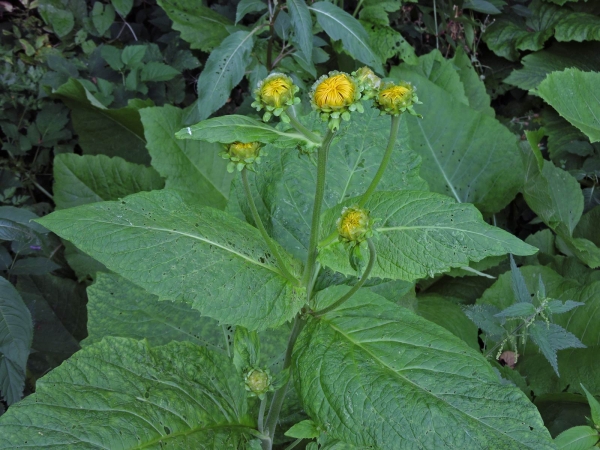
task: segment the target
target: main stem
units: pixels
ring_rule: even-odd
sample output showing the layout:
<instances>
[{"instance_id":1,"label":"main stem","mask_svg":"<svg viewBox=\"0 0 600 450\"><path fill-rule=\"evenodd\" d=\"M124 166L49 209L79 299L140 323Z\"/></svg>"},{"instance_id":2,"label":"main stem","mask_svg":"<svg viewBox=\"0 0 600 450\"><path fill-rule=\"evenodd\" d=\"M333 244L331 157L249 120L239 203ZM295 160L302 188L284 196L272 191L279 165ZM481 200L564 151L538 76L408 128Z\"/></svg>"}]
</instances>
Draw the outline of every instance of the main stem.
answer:
<instances>
[{"instance_id":1,"label":"main stem","mask_svg":"<svg viewBox=\"0 0 600 450\"><path fill-rule=\"evenodd\" d=\"M297 119L293 107L290 107L286 112L290 120L290 124L298 131L308 138L311 141L316 144L321 144L322 142L319 136L315 134L307 128L300 122Z\"/></svg>"},{"instance_id":2,"label":"main stem","mask_svg":"<svg viewBox=\"0 0 600 450\"><path fill-rule=\"evenodd\" d=\"M327 162L329 147L336 133L329 130L321 146L318 151L317 176L317 183L313 209L307 262L303 277L303 284L309 287L310 281L312 280L317 256L317 249L320 227L320 217L324 194ZM310 300L310 292L307 292L308 297Z\"/></svg>"},{"instance_id":3,"label":"main stem","mask_svg":"<svg viewBox=\"0 0 600 450\"><path fill-rule=\"evenodd\" d=\"M384 155L377 172L371 183L363 195L358 204L359 207L363 207L377 187L380 181L383 176L391 158L397 137L401 118L401 115L393 115L391 121L391 128L388 143Z\"/></svg>"},{"instance_id":4,"label":"main stem","mask_svg":"<svg viewBox=\"0 0 600 450\"><path fill-rule=\"evenodd\" d=\"M280 388L274 394L266 421L264 431L268 433L271 438L268 440L263 440L263 450L271 450L279 416L286 394L289 381ZM283 369L284 370L288 369L291 364L292 352L296 341L305 323L301 316L297 315L295 319L293 327L289 339L284 360Z\"/></svg>"},{"instance_id":5,"label":"main stem","mask_svg":"<svg viewBox=\"0 0 600 450\"><path fill-rule=\"evenodd\" d=\"M247 170L245 167L241 172L242 179L244 188L248 203L250 207L254 221L262 236L276 260L279 268L283 276L287 279L294 285L298 285L299 280L290 273L275 244L268 234L263 224L255 204L251 191L247 175Z\"/></svg>"},{"instance_id":6,"label":"main stem","mask_svg":"<svg viewBox=\"0 0 600 450\"><path fill-rule=\"evenodd\" d=\"M375 246L370 238L368 238L367 242L370 254L368 264L362 276L358 282L344 295L339 299L329 306L321 310L314 313L314 317L319 317L327 313L336 309L349 299L362 287L369 277L377 257Z\"/></svg>"}]
</instances>

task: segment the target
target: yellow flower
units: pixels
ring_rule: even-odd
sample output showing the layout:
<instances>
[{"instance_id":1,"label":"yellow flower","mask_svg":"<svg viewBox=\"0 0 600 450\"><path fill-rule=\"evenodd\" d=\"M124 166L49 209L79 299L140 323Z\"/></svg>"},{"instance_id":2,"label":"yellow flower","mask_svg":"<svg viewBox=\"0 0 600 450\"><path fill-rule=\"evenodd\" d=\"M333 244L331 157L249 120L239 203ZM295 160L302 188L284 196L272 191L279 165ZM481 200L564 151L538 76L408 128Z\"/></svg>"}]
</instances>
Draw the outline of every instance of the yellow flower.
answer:
<instances>
[{"instance_id":1,"label":"yellow flower","mask_svg":"<svg viewBox=\"0 0 600 450\"><path fill-rule=\"evenodd\" d=\"M251 105L259 111L264 109L265 113L262 118L266 122L274 115L280 117L285 122L290 122L284 109L300 102L299 98L293 97L299 90L290 77L281 73L273 73L258 83L257 87L254 92L255 100Z\"/></svg>"},{"instance_id":2,"label":"yellow flower","mask_svg":"<svg viewBox=\"0 0 600 450\"><path fill-rule=\"evenodd\" d=\"M363 108L360 102L362 89L350 75L332 70L328 75L324 75L315 82L310 93L311 104L313 108L318 111L324 121L329 120L329 125L330 129L335 130L339 129L340 119L349 120L351 111L356 111L363 112Z\"/></svg>"},{"instance_id":3,"label":"yellow flower","mask_svg":"<svg viewBox=\"0 0 600 450\"><path fill-rule=\"evenodd\" d=\"M338 74L325 79L315 88L314 95L314 101L317 106L322 109L327 108L336 111L354 102L355 92L357 87L355 82L346 74Z\"/></svg>"},{"instance_id":4,"label":"yellow flower","mask_svg":"<svg viewBox=\"0 0 600 450\"><path fill-rule=\"evenodd\" d=\"M240 172L244 167L248 167L248 169L253 170L252 163L260 163L260 156L265 153L261 150L262 144L259 142L251 142L247 143L235 142L230 144L226 147L226 151L222 152L221 156L225 159L231 160L227 168L230 173L233 172L236 167Z\"/></svg>"},{"instance_id":5,"label":"yellow flower","mask_svg":"<svg viewBox=\"0 0 600 450\"><path fill-rule=\"evenodd\" d=\"M398 115L406 111L415 116L419 116L412 108L413 104L420 104L420 103L416 94L416 88L411 85L410 83L402 81L396 84L392 82L385 83L381 88L376 98L376 103L382 112L392 115Z\"/></svg>"},{"instance_id":6,"label":"yellow flower","mask_svg":"<svg viewBox=\"0 0 600 450\"><path fill-rule=\"evenodd\" d=\"M362 98L364 100L371 98L377 95L379 88L381 84L381 80L368 66L364 66L352 73L352 76L356 79L357 83L363 87Z\"/></svg>"},{"instance_id":7,"label":"yellow flower","mask_svg":"<svg viewBox=\"0 0 600 450\"><path fill-rule=\"evenodd\" d=\"M372 232L371 228L372 224L368 211L355 206L344 208L340 217L336 223L340 240L344 242L350 242L359 243L371 236Z\"/></svg>"}]
</instances>

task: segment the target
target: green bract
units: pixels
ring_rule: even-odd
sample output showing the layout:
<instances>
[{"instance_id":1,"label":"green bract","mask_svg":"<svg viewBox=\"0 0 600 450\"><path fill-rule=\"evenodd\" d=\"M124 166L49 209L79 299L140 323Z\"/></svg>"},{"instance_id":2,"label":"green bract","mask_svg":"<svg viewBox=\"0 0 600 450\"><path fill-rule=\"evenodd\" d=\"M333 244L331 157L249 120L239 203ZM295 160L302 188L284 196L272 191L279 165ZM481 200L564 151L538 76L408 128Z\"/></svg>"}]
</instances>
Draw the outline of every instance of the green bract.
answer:
<instances>
[{"instance_id":1,"label":"green bract","mask_svg":"<svg viewBox=\"0 0 600 450\"><path fill-rule=\"evenodd\" d=\"M273 73L260 81L254 91L255 99L252 105L257 111L266 110L263 116L265 122L269 121L272 115L279 117L285 122L290 122L285 110L290 106L300 103L300 99L294 96L298 92L299 88L295 85L290 77L281 73Z\"/></svg>"}]
</instances>

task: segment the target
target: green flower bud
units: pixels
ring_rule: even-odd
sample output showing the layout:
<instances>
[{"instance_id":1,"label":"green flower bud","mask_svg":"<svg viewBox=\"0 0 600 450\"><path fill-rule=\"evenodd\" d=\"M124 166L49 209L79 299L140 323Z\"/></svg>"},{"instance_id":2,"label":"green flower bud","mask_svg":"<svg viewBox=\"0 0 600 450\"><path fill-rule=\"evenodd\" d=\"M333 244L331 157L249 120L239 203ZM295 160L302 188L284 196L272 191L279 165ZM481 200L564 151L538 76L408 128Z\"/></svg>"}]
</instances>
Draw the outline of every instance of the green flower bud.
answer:
<instances>
[{"instance_id":1,"label":"green flower bud","mask_svg":"<svg viewBox=\"0 0 600 450\"><path fill-rule=\"evenodd\" d=\"M268 370L264 370L256 368L248 370L245 376L245 387L247 391L249 391L251 396L257 396L261 398L269 391L272 390L272 378Z\"/></svg>"},{"instance_id":2,"label":"green flower bud","mask_svg":"<svg viewBox=\"0 0 600 450\"><path fill-rule=\"evenodd\" d=\"M300 102L300 99L294 96L299 90L290 77L281 73L273 73L260 82L254 92L255 100L251 105L259 111L264 109L263 121L267 122L273 115L281 118L283 122L290 122L285 110L289 107Z\"/></svg>"},{"instance_id":3,"label":"green flower bud","mask_svg":"<svg viewBox=\"0 0 600 450\"><path fill-rule=\"evenodd\" d=\"M367 210L360 208L357 206L352 206L343 208L341 215L336 224L339 235L339 239L343 242L352 243L359 243L364 241L368 238L372 236L372 221Z\"/></svg>"},{"instance_id":4,"label":"green flower bud","mask_svg":"<svg viewBox=\"0 0 600 450\"><path fill-rule=\"evenodd\" d=\"M368 66L364 66L352 73L352 75L355 79L359 85L363 87L362 99L365 100L375 97L378 93L381 84L381 80Z\"/></svg>"},{"instance_id":5,"label":"green flower bud","mask_svg":"<svg viewBox=\"0 0 600 450\"><path fill-rule=\"evenodd\" d=\"M375 101L380 110L384 113L392 115L398 115L406 111L415 116L422 117L414 111L413 106L415 104L422 104L418 100L416 93L416 87L412 86L410 83L401 81L397 84L390 82L385 83L380 89L378 94L375 98Z\"/></svg>"},{"instance_id":6,"label":"green flower bud","mask_svg":"<svg viewBox=\"0 0 600 450\"><path fill-rule=\"evenodd\" d=\"M259 142L249 142L251 143L233 142L235 143L228 144L225 151L220 154L225 159L229 159L230 162L227 168L228 172L233 172L236 168L240 172L245 166L250 170L254 170L253 165L255 163L260 163L260 156L265 154L264 150L261 150L263 145Z\"/></svg>"}]
</instances>

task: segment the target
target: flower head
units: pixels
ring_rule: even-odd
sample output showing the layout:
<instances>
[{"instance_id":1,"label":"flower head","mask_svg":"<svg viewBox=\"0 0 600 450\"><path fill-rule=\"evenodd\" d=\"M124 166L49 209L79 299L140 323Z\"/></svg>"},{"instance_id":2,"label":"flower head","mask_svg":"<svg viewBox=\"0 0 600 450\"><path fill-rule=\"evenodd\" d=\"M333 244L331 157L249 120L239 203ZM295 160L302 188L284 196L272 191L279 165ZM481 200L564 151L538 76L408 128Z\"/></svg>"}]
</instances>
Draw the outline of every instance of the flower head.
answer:
<instances>
[{"instance_id":1,"label":"flower head","mask_svg":"<svg viewBox=\"0 0 600 450\"><path fill-rule=\"evenodd\" d=\"M230 173L234 171L237 166L237 171L241 171L244 167L248 167L248 169L253 170L253 163L260 163L260 156L265 154L264 150L262 150L262 144L259 142L251 142L247 143L235 142L227 145L225 150L221 154L222 158L230 160L227 169Z\"/></svg>"},{"instance_id":2,"label":"flower head","mask_svg":"<svg viewBox=\"0 0 600 450\"><path fill-rule=\"evenodd\" d=\"M246 391L249 391L251 396L257 396L261 398L270 390L272 390L272 378L268 370L264 370L257 368L253 368L246 373L244 378Z\"/></svg>"},{"instance_id":3,"label":"flower head","mask_svg":"<svg viewBox=\"0 0 600 450\"><path fill-rule=\"evenodd\" d=\"M368 66L364 66L352 73L352 75L355 79L359 85L363 87L362 98L364 100L375 97L377 94L381 84L381 80Z\"/></svg>"},{"instance_id":4,"label":"flower head","mask_svg":"<svg viewBox=\"0 0 600 450\"><path fill-rule=\"evenodd\" d=\"M264 109L263 121L268 121L274 115L280 117L285 122L290 121L284 111L291 105L299 103L300 99L293 96L298 92L299 88L295 85L290 77L281 73L273 73L259 82L254 92L255 100L251 105L259 111Z\"/></svg>"},{"instance_id":5,"label":"flower head","mask_svg":"<svg viewBox=\"0 0 600 450\"><path fill-rule=\"evenodd\" d=\"M339 129L340 119L349 120L351 111L356 111L363 112L363 108L360 102L362 87L348 74L335 71L331 71L328 75L324 75L315 82L310 93L311 104L313 108L319 112L323 120L329 120L329 125L330 129L335 130Z\"/></svg>"},{"instance_id":6,"label":"flower head","mask_svg":"<svg viewBox=\"0 0 600 450\"><path fill-rule=\"evenodd\" d=\"M364 241L372 235L372 221L367 210L360 208L357 206L352 206L350 207L344 207L340 217L336 223L339 235L339 239L344 242L351 243L359 243Z\"/></svg>"},{"instance_id":7,"label":"flower head","mask_svg":"<svg viewBox=\"0 0 600 450\"><path fill-rule=\"evenodd\" d=\"M413 110L413 104L420 104L420 103L416 94L416 88L409 83L402 81L398 83L388 82L381 87L376 98L376 103L382 112L392 115L398 115L406 111L413 115L421 117Z\"/></svg>"}]
</instances>

